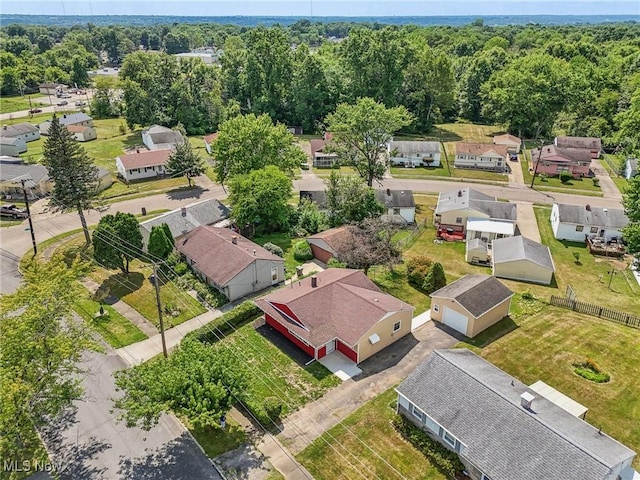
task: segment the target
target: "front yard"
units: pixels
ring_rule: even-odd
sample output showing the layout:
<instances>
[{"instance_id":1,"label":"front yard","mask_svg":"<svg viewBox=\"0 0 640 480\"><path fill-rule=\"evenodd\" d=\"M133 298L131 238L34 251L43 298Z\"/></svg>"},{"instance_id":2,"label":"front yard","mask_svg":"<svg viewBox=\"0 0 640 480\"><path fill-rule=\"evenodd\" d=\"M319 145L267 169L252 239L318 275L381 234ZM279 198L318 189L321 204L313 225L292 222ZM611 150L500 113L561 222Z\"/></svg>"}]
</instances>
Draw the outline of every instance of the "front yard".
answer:
<instances>
[{"instance_id":1,"label":"front yard","mask_svg":"<svg viewBox=\"0 0 640 480\"><path fill-rule=\"evenodd\" d=\"M594 183L593 179L589 178L584 178L572 179L566 183L562 183L559 177L546 177L537 173L534 185L538 190L555 191L566 193L572 193L573 190L577 194L583 195L602 196L602 190L598 183ZM530 162L523 158L527 155L521 155L521 166L525 184L530 185L534 173L529 170L530 166Z\"/></svg>"}]
</instances>

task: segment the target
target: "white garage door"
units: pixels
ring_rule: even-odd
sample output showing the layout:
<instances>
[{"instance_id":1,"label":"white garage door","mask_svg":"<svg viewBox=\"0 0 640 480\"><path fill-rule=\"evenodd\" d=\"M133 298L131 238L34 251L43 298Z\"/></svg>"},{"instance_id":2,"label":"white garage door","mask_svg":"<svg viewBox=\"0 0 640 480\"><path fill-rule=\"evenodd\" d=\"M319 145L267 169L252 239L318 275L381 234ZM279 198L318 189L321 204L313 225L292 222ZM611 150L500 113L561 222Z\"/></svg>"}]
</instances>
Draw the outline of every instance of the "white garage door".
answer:
<instances>
[{"instance_id":1,"label":"white garage door","mask_svg":"<svg viewBox=\"0 0 640 480\"><path fill-rule=\"evenodd\" d=\"M466 335L467 329L468 317L454 310L444 306L443 323L460 332Z\"/></svg>"}]
</instances>

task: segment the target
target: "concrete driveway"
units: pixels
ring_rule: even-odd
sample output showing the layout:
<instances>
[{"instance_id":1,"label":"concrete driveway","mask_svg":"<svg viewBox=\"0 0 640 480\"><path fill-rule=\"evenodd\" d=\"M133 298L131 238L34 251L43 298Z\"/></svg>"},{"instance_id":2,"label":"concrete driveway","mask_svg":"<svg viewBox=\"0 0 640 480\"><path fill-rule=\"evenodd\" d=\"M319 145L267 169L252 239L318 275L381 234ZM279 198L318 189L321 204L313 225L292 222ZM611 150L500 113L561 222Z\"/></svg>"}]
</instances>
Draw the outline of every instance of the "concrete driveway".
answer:
<instances>
[{"instance_id":1,"label":"concrete driveway","mask_svg":"<svg viewBox=\"0 0 640 480\"><path fill-rule=\"evenodd\" d=\"M533 204L530 202L515 202L517 207L517 225L521 235L537 242L541 243L541 238L537 222L534 211Z\"/></svg>"},{"instance_id":2,"label":"concrete driveway","mask_svg":"<svg viewBox=\"0 0 640 480\"><path fill-rule=\"evenodd\" d=\"M597 177L604 196L608 198L621 199L622 195L613 181L610 176L607 170L603 167L600 159L593 159L591 163L591 168Z\"/></svg>"}]
</instances>

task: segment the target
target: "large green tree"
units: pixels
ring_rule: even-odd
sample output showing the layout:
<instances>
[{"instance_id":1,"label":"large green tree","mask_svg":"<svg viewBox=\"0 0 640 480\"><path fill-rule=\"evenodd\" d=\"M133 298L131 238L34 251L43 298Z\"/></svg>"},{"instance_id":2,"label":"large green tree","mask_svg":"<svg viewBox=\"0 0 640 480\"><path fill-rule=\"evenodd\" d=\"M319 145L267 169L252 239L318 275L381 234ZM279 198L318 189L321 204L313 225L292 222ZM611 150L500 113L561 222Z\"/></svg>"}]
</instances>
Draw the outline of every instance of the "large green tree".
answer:
<instances>
[{"instance_id":1,"label":"large green tree","mask_svg":"<svg viewBox=\"0 0 640 480\"><path fill-rule=\"evenodd\" d=\"M382 180L387 167L386 145L392 138L394 133L412 122L413 117L404 106L388 108L372 99L366 97L358 99L355 104L339 104L335 112L327 116L325 122L327 131L331 132L332 138L326 148L339 156L341 163L352 166L367 183L371 187L374 180Z\"/></svg>"},{"instance_id":2,"label":"large green tree","mask_svg":"<svg viewBox=\"0 0 640 480\"><path fill-rule=\"evenodd\" d=\"M14 294L0 296L0 459L19 459L39 445L33 434L33 427L43 425L72 405L72 401L80 398L82 391L80 385L78 364L85 349L93 347L87 327L72 318L73 307L81 293L77 279L87 273L85 267L78 263L66 264L63 258L55 257L47 263L32 263L22 270L24 281Z\"/></svg>"},{"instance_id":3,"label":"large green tree","mask_svg":"<svg viewBox=\"0 0 640 480\"><path fill-rule=\"evenodd\" d=\"M183 176L187 178L190 188L192 185L191 179L205 173L205 167L203 159L192 149L190 142L187 140L183 143L177 144L175 149L171 154L166 164L166 168L169 175L176 177Z\"/></svg>"},{"instance_id":4,"label":"large green tree","mask_svg":"<svg viewBox=\"0 0 640 480\"><path fill-rule=\"evenodd\" d=\"M220 127L217 138L212 145L212 155L215 160L214 171L219 182L224 183L235 175L242 174L271 165L275 165L287 174L291 174L295 168L305 161L305 155L296 143L295 137L287 131L286 125L280 124L273 125L269 116L265 114L258 116L251 114L233 118L224 122Z\"/></svg>"},{"instance_id":5,"label":"large green tree","mask_svg":"<svg viewBox=\"0 0 640 480\"><path fill-rule=\"evenodd\" d=\"M630 222L628 225L623 228L623 233L629 252L633 254L640 254L640 176L636 176L629 181L629 184L623 196L623 204L625 212Z\"/></svg>"},{"instance_id":6,"label":"large green tree","mask_svg":"<svg viewBox=\"0 0 640 480\"><path fill-rule=\"evenodd\" d=\"M187 417L195 427L211 427L217 424L221 416L229 411L233 404L243 397L247 384L244 368L233 353L221 345L212 346L203 344L195 339L184 340L167 359L158 359L115 374L116 386L124 392L124 397L115 400L115 407L122 411L121 417L129 427L141 423L142 428L148 430L156 424L161 414L171 412Z\"/></svg>"},{"instance_id":7,"label":"large green tree","mask_svg":"<svg viewBox=\"0 0 640 480\"><path fill-rule=\"evenodd\" d=\"M76 210L80 219L87 245L91 243L91 239L83 210L90 208L97 193L98 179L98 168L94 165L84 149L75 139L65 126L60 123L58 117L54 115L48 131L48 136L43 145L43 163L48 169L49 176L53 182L53 186L49 203L53 209L63 211Z\"/></svg>"},{"instance_id":8,"label":"large green tree","mask_svg":"<svg viewBox=\"0 0 640 480\"><path fill-rule=\"evenodd\" d=\"M326 188L326 206L328 210L328 217L330 226L334 227L349 223L356 223L360 222L366 218L380 216L384 211L384 207L376 200L375 190L367 185L362 178L355 176L344 176L333 170L329 177L325 182Z\"/></svg>"},{"instance_id":9,"label":"large green tree","mask_svg":"<svg viewBox=\"0 0 640 480\"><path fill-rule=\"evenodd\" d=\"M164 259L166 259L173 250L175 242L167 223L161 223L163 224L153 226L150 233L147 249L148 253L154 257Z\"/></svg>"},{"instance_id":10,"label":"large green tree","mask_svg":"<svg viewBox=\"0 0 640 480\"><path fill-rule=\"evenodd\" d=\"M261 232L280 231L285 230L288 225L290 208L288 202L292 192L292 182L289 176L282 172L277 167L269 165L263 169L255 170L243 175L237 175L231 179L229 186L230 190L229 199L232 206L231 211L231 216L240 228L244 228L248 225Z\"/></svg>"},{"instance_id":11,"label":"large green tree","mask_svg":"<svg viewBox=\"0 0 640 480\"><path fill-rule=\"evenodd\" d=\"M105 215L101 219L93 233L93 239L94 257L96 261L107 268L120 269L123 273L128 274L130 261L142 255L143 243L138 221L135 216L129 213L118 212L114 215Z\"/></svg>"}]
</instances>

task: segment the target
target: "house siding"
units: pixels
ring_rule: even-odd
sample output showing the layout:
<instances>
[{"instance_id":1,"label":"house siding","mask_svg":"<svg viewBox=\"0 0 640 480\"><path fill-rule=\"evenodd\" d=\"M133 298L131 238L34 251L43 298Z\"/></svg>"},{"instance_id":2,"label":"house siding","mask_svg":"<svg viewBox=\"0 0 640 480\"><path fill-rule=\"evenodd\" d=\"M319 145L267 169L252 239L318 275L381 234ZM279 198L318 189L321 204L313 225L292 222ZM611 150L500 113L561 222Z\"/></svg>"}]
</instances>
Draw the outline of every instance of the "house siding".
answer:
<instances>
[{"instance_id":1,"label":"house siding","mask_svg":"<svg viewBox=\"0 0 640 480\"><path fill-rule=\"evenodd\" d=\"M498 322L509 314L510 302L510 298L505 300L478 318L474 318L467 310L454 299L441 297L432 297L431 319L438 322L443 323L443 314L446 307L455 311L468 317L466 336L471 338L490 326ZM434 304L438 306L438 312L433 308Z\"/></svg>"},{"instance_id":2,"label":"house siding","mask_svg":"<svg viewBox=\"0 0 640 480\"><path fill-rule=\"evenodd\" d=\"M280 283L284 281L284 261L267 260L257 259L224 285L228 290L228 297L230 301L234 301L246 295L260 291L273 285L271 277L271 268L276 265L278 278L276 283Z\"/></svg>"},{"instance_id":3,"label":"house siding","mask_svg":"<svg viewBox=\"0 0 640 480\"><path fill-rule=\"evenodd\" d=\"M392 314L372 326L362 337L357 344L357 350L359 354L359 363L372 356L411 332L411 323L413 316L413 309L399 311ZM375 344L370 344L369 337L375 333L380 337L380 341ZM393 325L400 320L401 324L400 331L393 332Z\"/></svg>"},{"instance_id":4,"label":"house siding","mask_svg":"<svg viewBox=\"0 0 640 480\"><path fill-rule=\"evenodd\" d=\"M587 236L600 236L601 230L604 230L604 236L608 242L613 236L619 238L622 236L622 232L618 229L596 225L583 225L582 231L577 230L579 224L566 223L560 222L558 204L553 204L550 219L554 236L557 240L566 240L578 242L585 242ZM592 233L591 230L592 226L597 229L597 233Z\"/></svg>"},{"instance_id":5,"label":"house siding","mask_svg":"<svg viewBox=\"0 0 640 480\"><path fill-rule=\"evenodd\" d=\"M464 232L466 229L466 225L468 217L477 218L489 218L489 216L481 212L476 211L472 209L464 208L462 209L449 211L438 214L433 218L439 217L435 220L443 227L449 226L456 227L462 227ZM456 223L456 218L461 218L461 223Z\"/></svg>"},{"instance_id":6,"label":"house siding","mask_svg":"<svg viewBox=\"0 0 640 480\"><path fill-rule=\"evenodd\" d=\"M426 152L422 153L407 154L406 156L390 156L390 164L394 166L417 167L436 167L440 166L441 158L440 152ZM424 158L429 158L433 160L431 163L424 161Z\"/></svg>"},{"instance_id":7,"label":"house siding","mask_svg":"<svg viewBox=\"0 0 640 480\"><path fill-rule=\"evenodd\" d=\"M556 162L549 160L542 159L540 162L534 162L534 168L537 174L544 174L550 176L555 176L560 175L563 171L570 174L575 178L585 177L589 175L590 165L580 165L579 162Z\"/></svg>"},{"instance_id":8,"label":"house siding","mask_svg":"<svg viewBox=\"0 0 640 480\"><path fill-rule=\"evenodd\" d=\"M505 157L499 156L493 156L488 154L482 155L456 154L454 161L454 167L496 171L500 172L504 171L506 163Z\"/></svg>"},{"instance_id":9,"label":"house siding","mask_svg":"<svg viewBox=\"0 0 640 480\"><path fill-rule=\"evenodd\" d=\"M164 168L164 164L132 169L126 169L122 163L120 157L116 157L116 164L117 170L124 180L128 182L132 181L159 177L165 175L166 172Z\"/></svg>"},{"instance_id":10,"label":"house siding","mask_svg":"<svg viewBox=\"0 0 640 480\"><path fill-rule=\"evenodd\" d=\"M317 245L310 243L311 249L312 252L314 257L324 263L328 263L330 259L331 259L333 255L328 251L324 249Z\"/></svg>"},{"instance_id":11,"label":"house siding","mask_svg":"<svg viewBox=\"0 0 640 480\"><path fill-rule=\"evenodd\" d=\"M343 354L348 358L357 363L358 363L358 352L339 340L336 340L336 350L337 350Z\"/></svg>"},{"instance_id":12,"label":"house siding","mask_svg":"<svg viewBox=\"0 0 640 480\"><path fill-rule=\"evenodd\" d=\"M517 261L499 263L493 265L493 275L497 277L521 281L524 281L548 285L552 282L553 271L540 265L527 260L515 260Z\"/></svg>"},{"instance_id":13,"label":"house siding","mask_svg":"<svg viewBox=\"0 0 640 480\"><path fill-rule=\"evenodd\" d=\"M23 141L22 143L17 142L16 144L0 144L0 155L4 155L14 157L18 157L20 153L26 151L26 145ZM23 148L20 147L23 146Z\"/></svg>"},{"instance_id":14,"label":"house siding","mask_svg":"<svg viewBox=\"0 0 640 480\"><path fill-rule=\"evenodd\" d=\"M265 322L270 326L282 334L299 348L312 358L316 358L315 353L315 348L312 346L304 343L296 337L285 327L276 321L271 317L267 314L265 314Z\"/></svg>"}]
</instances>

